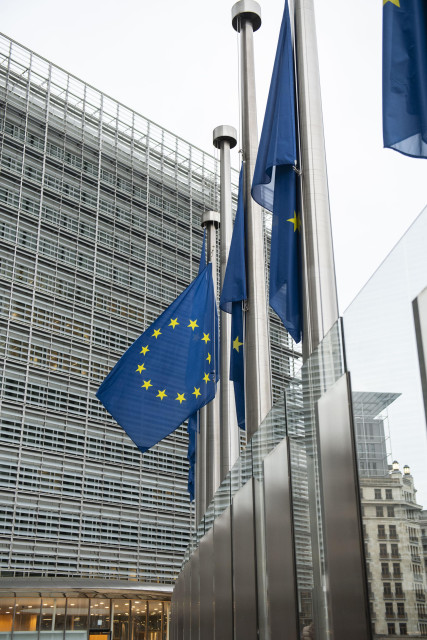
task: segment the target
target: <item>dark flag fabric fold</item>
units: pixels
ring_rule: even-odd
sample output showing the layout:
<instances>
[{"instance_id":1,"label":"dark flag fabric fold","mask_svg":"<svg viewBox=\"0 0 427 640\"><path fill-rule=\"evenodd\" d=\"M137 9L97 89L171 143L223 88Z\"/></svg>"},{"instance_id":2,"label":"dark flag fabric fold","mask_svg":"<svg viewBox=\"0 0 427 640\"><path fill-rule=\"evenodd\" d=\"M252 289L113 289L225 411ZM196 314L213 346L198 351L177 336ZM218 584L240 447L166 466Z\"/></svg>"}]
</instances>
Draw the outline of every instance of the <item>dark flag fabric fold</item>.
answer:
<instances>
[{"instance_id":1,"label":"dark flag fabric fold","mask_svg":"<svg viewBox=\"0 0 427 640\"><path fill-rule=\"evenodd\" d=\"M413 157L427 158L427 3L423 0L383 0L383 130L384 146Z\"/></svg>"},{"instance_id":2,"label":"dark flag fabric fold","mask_svg":"<svg viewBox=\"0 0 427 640\"><path fill-rule=\"evenodd\" d=\"M271 237L270 272L270 286L269 295L270 305L279 316L285 327L295 341L299 342L302 336L301 251L301 216L298 204L298 173L296 169L296 129L294 67L291 30L288 1L286 0L267 103L252 184L252 196L256 202L273 213Z\"/></svg>"},{"instance_id":3,"label":"dark flag fabric fold","mask_svg":"<svg viewBox=\"0 0 427 640\"><path fill-rule=\"evenodd\" d=\"M143 453L170 434L190 416L215 397L217 380L219 376L218 319L212 277L212 265L208 264L197 277L161 315L127 350L103 382L96 393L99 400Z\"/></svg>"},{"instance_id":4,"label":"dark flag fabric fold","mask_svg":"<svg viewBox=\"0 0 427 640\"><path fill-rule=\"evenodd\" d=\"M243 301L247 299L246 284L245 233L245 215L243 203L243 169L241 169L239 179L239 187L237 208L229 254L220 301L220 309L232 314L231 327L230 378L233 382L234 389L237 419L240 428L245 429L245 404L244 381L244 343L243 336L244 330Z\"/></svg>"}]
</instances>

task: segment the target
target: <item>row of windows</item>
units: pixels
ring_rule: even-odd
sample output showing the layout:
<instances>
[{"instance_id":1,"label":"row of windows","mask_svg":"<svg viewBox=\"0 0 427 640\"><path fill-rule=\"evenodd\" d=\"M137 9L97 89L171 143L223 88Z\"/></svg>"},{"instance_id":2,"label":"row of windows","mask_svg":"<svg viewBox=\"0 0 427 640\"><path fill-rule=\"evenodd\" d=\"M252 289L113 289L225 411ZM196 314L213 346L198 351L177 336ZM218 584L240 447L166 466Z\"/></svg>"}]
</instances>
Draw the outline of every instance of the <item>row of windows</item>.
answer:
<instances>
[{"instance_id":1,"label":"row of windows","mask_svg":"<svg viewBox=\"0 0 427 640\"><path fill-rule=\"evenodd\" d=\"M376 506L376 517L385 517L385 513L386 513L386 518L387 517L395 517L395 507L393 506L387 506L385 512L384 507L380 506Z\"/></svg>"},{"instance_id":2,"label":"row of windows","mask_svg":"<svg viewBox=\"0 0 427 640\"><path fill-rule=\"evenodd\" d=\"M84 280L75 273L67 273L39 263L35 287L55 296L73 301L77 304L92 307L105 313L109 316L114 315L126 320L136 321L140 326L151 324L159 314L159 298L155 303L147 301L144 314L144 305L118 291L109 289L98 282L94 293L91 283ZM0 278L12 279L19 283L33 288L35 279L35 263L18 254L14 262L13 255L3 251L0 261ZM153 299L163 293L159 285L150 285L148 289Z\"/></svg>"},{"instance_id":3,"label":"row of windows","mask_svg":"<svg viewBox=\"0 0 427 640\"><path fill-rule=\"evenodd\" d=\"M387 500L391 500L393 499L392 490L393 489L385 489L385 499ZM382 490L380 489L376 489L374 490L375 494L375 498L376 500L380 499L380 501L383 497Z\"/></svg>"}]
</instances>

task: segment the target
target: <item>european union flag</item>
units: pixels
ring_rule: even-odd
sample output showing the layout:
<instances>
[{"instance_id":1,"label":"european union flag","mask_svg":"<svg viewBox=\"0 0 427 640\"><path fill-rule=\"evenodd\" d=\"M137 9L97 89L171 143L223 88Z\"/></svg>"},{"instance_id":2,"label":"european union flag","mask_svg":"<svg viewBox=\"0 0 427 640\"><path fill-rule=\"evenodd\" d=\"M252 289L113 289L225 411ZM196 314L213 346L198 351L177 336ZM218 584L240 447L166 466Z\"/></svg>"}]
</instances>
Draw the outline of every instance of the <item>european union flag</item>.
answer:
<instances>
[{"instance_id":1,"label":"european union flag","mask_svg":"<svg viewBox=\"0 0 427 640\"><path fill-rule=\"evenodd\" d=\"M98 398L143 453L171 433L191 415L215 397L218 375L218 319L212 279L212 265L208 264L198 276L156 321L135 341L118 362L101 385L96 394Z\"/></svg>"},{"instance_id":2,"label":"european union flag","mask_svg":"<svg viewBox=\"0 0 427 640\"><path fill-rule=\"evenodd\" d=\"M384 0L383 7L383 128L384 146L394 149L406 155L427 158L427 3L423 0Z\"/></svg>"},{"instance_id":3,"label":"european union flag","mask_svg":"<svg viewBox=\"0 0 427 640\"><path fill-rule=\"evenodd\" d=\"M234 384L234 388L237 418L239 427L245 430L244 364L243 335L243 313L242 302L247 299L246 283L245 234L245 216L243 202L243 167L240 172L239 181L238 203L229 254L220 301L220 309L232 314L231 330L230 379Z\"/></svg>"},{"instance_id":4,"label":"european union flag","mask_svg":"<svg viewBox=\"0 0 427 640\"><path fill-rule=\"evenodd\" d=\"M301 340L302 324L300 241L301 218L297 202L296 141L296 128L294 82L294 70L290 20L288 4L286 0L263 126L252 184L252 195L255 201L265 208L273 212L270 266L270 305L279 316L287 330L297 343Z\"/></svg>"}]
</instances>

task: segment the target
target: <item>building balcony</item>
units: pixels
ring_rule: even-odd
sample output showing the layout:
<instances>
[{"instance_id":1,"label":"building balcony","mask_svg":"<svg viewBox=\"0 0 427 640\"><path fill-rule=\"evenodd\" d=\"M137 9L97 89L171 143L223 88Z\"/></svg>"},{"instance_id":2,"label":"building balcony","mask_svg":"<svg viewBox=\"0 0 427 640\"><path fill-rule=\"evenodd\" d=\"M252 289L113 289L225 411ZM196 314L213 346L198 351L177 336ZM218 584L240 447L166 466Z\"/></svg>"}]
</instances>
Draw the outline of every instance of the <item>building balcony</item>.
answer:
<instances>
[{"instance_id":1,"label":"building balcony","mask_svg":"<svg viewBox=\"0 0 427 640\"><path fill-rule=\"evenodd\" d=\"M418 555L411 555L411 560L414 562L421 563L421 557Z\"/></svg>"},{"instance_id":2,"label":"building balcony","mask_svg":"<svg viewBox=\"0 0 427 640\"><path fill-rule=\"evenodd\" d=\"M396 616L395 612L386 612L385 614L385 618L388 620L393 620L397 617Z\"/></svg>"},{"instance_id":3,"label":"building balcony","mask_svg":"<svg viewBox=\"0 0 427 640\"><path fill-rule=\"evenodd\" d=\"M415 596L417 601L420 601L425 602L426 598L425 593L415 592Z\"/></svg>"},{"instance_id":4,"label":"building balcony","mask_svg":"<svg viewBox=\"0 0 427 640\"><path fill-rule=\"evenodd\" d=\"M419 542L419 538L416 536L409 536L410 543L411 542L417 543Z\"/></svg>"},{"instance_id":5,"label":"building balcony","mask_svg":"<svg viewBox=\"0 0 427 640\"><path fill-rule=\"evenodd\" d=\"M403 578L403 574L400 572L394 572L393 575L393 579L401 579Z\"/></svg>"},{"instance_id":6,"label":"building balcony","mask_svg":"<svg viewBox=\"0 0 427 640\"><path fill-rule=\"evenodd\" d=\"M381 559L388 559L390 557L389 554L390 553L384 552L382 554L381 552L379 556L380 558Z\"/></svg>"},{"instance_id":7,"label":"building balcony","mask_svg":"<svg viewBox=\"0 0 427 640\"><path fill-rule=\"evenodd\" d=\"M400 620L407 620L408 618L406 611L405 613L397 613L397 618Z\"/></svg>"},{"instance_id":8,"label":"building balcony","mask_svg":"<svg viewBox=\"0 0 427 640\"><path fill-rule=\"evenodd\" d=\"M382 540L386 540L387 538L387 534L382 534L378 533L378 539Z\"/></svg>"},{"instance_id":9,"label":"building balcony","mask_svg":"<svg viewBox=\"0 0 427 640\"><path fill-rule=\"evenodd\" d=\"M405 600L406 598L406 593L402 592L403 593L396 593L395 596L396 600Z\"/></svg>"},{"instance_id":10,"label":"building balcony","mask_svg":"<svg viewBox=\"0 0 427 640\"><path fill-rule=\"evenodd\" d=\"M386 600L393 599L394 595L393 592L389 591L391 592L383 592L383 598Z\"/></svg>"},{"instance_id":11,"label":"building balcony","mask_svg":"<svg viewBox=\"0 0 427 640\"><path fill-rule=\"evenodd\" d=\"M427 613L418 612L418 619L421 620L427 620Z\"/></svg>"},{"instance_id":12,"label":"building balcony","mask_svg":"<svg viewBox=\"0 0 427 640\"><path fill-rule=\"evenodd\" d=\"M392 576L393 575L389 572L382 572L381 575L381 579L390 579Z\"/></svg>"}]
</instances>

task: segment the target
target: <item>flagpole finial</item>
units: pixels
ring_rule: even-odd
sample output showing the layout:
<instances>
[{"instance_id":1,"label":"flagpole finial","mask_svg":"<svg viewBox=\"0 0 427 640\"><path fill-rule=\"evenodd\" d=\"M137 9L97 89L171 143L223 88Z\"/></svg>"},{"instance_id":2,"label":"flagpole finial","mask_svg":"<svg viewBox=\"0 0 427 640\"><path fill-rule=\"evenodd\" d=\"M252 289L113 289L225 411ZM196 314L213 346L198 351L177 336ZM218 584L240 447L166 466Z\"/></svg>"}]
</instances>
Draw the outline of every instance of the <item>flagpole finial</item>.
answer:
<instances>
[{"instance_id":1,"label":"flagpole finial","mask_svg":"<svg viewBox=\"0 0 427 640\"><path fill-rule=\"evenodd\" d=\"M253 31L257 31L261 25L261 9L259 4L254 0L240 0L232 6L232 27L238 32L240 32L240 19L243 18L250 20L252 23Z\"/></svg>"},{"instance_id":2,"label":"flagpole finial","mask_svg":"<svg viewBox=\"0 0 427 640\"><path fill-rule=\"evenodd\" d=\"M221 143L224 141L228 141L231 149L235 147L237 143L237 132L235 128L231 126L227 125L220 125L213 130L213 144L217 149L221 148Z\"/></svg>"},{"instance_id":3,"label":"flagpole finial","mask_svg":"<svg viewBox=\"0 0 427 640\"><path fill-rule=\"evenodd\" d=\"M202 214L201 223L201 227L206 227L209 223L213 223L216 229L219 228L220 222L220 215L218 212L214 211L207 211Z\"/></svg>"}]
</instances>

